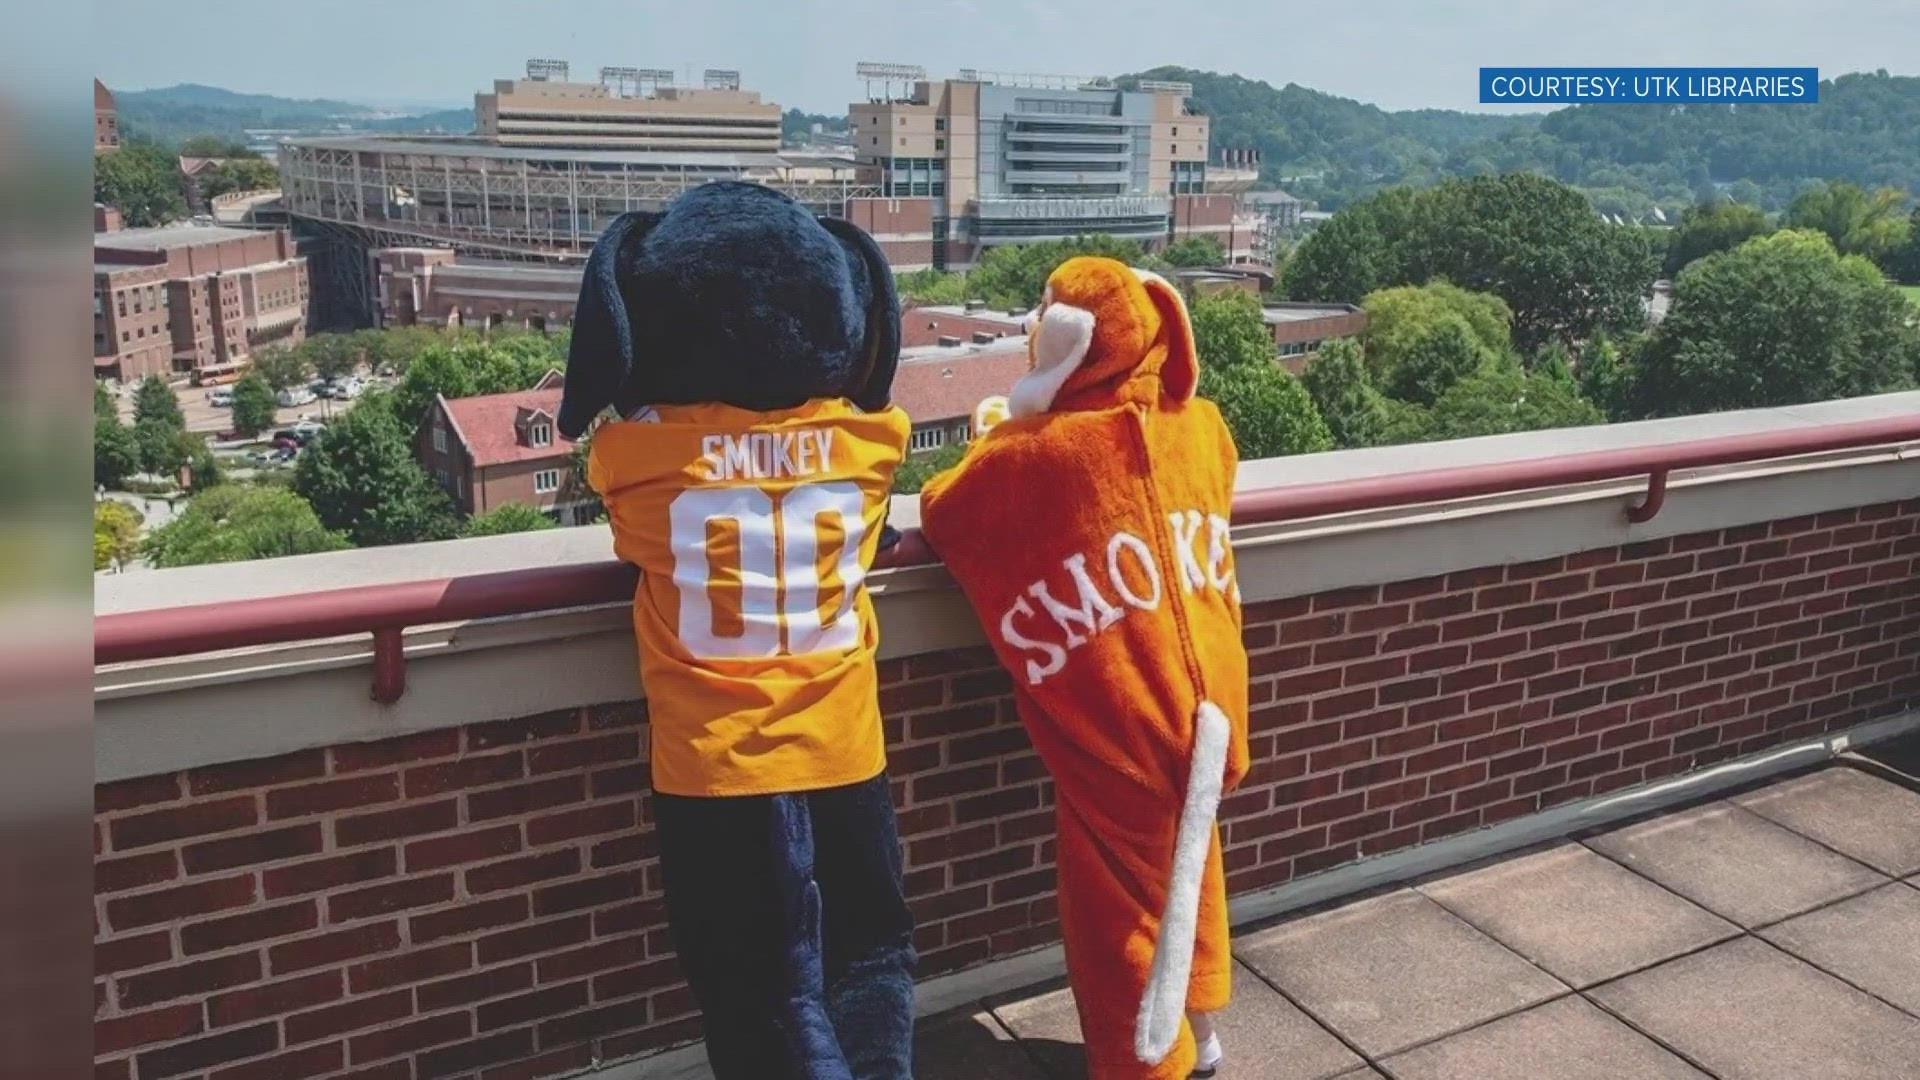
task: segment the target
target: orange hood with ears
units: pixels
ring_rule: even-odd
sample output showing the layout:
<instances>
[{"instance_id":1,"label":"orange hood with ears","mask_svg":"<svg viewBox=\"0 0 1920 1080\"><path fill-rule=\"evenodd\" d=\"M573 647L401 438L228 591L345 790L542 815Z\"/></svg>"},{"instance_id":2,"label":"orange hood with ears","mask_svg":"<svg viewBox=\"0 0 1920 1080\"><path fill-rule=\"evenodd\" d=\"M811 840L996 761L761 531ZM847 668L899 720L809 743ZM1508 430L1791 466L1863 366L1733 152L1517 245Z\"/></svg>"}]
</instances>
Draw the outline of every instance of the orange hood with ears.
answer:
<instances>
[{"instance_id":1,"label":"orange hood with ears","mask_svg":"<svg viewBox=\"0 0 1920 1080\"><path fill-rule=\"evenodd\" d=\"M1046 412L1100 409L1133 402L1150 408L1185 402L1195 394L1199 366L1187 307L1173 287L1157 275L1102 257L1076 257L1062 264L1051 275L1028 343L1034 366L1010 397L1014 417Z\"/></svg>"}]
</instances>

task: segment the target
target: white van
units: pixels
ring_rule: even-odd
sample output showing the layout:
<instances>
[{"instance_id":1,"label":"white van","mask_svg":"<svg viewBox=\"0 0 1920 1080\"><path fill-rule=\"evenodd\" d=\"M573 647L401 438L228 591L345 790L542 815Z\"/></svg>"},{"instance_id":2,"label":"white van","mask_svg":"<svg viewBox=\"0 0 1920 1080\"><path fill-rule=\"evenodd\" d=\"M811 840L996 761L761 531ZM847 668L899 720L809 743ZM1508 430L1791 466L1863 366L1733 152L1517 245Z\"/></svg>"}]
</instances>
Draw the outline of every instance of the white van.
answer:
<instances>
[{"instance_id":1,"label":"white van","mask_svg":"<svg viewBox=\"0 0 1920 1080\"><path fill-rule=\"evenodd\" d=\"M276 402L281 407L295 407L313 402L316 398L312 391L303 385L281 389L276 396Z\"/></svg>"},{"instance_id":2,"label":"white van","mask_svg":"<svg viewBox=\"0 0 1920 1080\"><path fill-rule=\"evenodd\" d=\"M233 388L227 385L215 386L208 391L207 398L208 403L217 408L231 408L233 401Z\"/></svg>"}]
</instances>

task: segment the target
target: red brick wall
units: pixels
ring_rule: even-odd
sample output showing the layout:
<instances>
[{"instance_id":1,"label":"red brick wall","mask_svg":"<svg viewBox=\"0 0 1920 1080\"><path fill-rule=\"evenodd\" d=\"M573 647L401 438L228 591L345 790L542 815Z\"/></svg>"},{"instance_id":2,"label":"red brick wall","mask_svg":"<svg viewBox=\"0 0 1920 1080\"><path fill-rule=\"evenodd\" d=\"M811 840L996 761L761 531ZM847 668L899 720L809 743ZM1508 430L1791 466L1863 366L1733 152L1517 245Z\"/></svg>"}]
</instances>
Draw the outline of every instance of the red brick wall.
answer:
<instances>
[{"instance_id":1,"label":"red brick wall","mask_svg":"<svg viewBox=\"0 0 1920 1080\"><path fill-rule=\"evenodd\" d=\"M643 705L627 703L108 784L97 789L98 1077L484 1077L545 1077L694 1037L699 1027L669 951L648 820ZM1253 653L1252 773L1222 807L1232 888L1241 892L1920 705L1920 501L1662 540L1525 564L1251 605L1245 637ZM885 663L883 701L925 977L1056 940L1050 784L1011 711L1006 679L982 649Z\"/></svg>"}]
</instances>

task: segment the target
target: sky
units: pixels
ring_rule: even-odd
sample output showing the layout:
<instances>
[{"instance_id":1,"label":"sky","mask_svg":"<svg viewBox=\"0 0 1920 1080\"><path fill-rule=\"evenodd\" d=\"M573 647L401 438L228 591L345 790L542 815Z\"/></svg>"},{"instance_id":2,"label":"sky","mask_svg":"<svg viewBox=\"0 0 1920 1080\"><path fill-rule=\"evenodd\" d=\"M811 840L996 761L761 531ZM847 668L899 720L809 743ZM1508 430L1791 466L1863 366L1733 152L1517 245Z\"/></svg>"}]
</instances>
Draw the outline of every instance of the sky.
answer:
<instances>
[{"instance_id":1,"label":"sky","mask_svg":"<svg viewBox=\"0 0 1920 1080\"><path fill-rule=\"evenodd\" d=\"M576 77L594 78L602 64L683 70L739 68L746 86L785 106L837 115L864 92L852 69L859 60L921 64L936 78L968 66L983 71L1113 75L1169 63L1308 87L1390 108L1498 109L1476 104L1479 66L1817 66L1823 77L1867 69L1920 75L1920 0L1609 0L1605 4L1509 0L1354 0L1305 4L1276 0L763 0L315 0L262 7L256 0L197 0L189 5L140 0L95 0L93 44L97 74L115 91L193 82L246 91L402 106L470 106L474 92L521 73L529 56L568 60Z\"/></svg>"}]
</instances>

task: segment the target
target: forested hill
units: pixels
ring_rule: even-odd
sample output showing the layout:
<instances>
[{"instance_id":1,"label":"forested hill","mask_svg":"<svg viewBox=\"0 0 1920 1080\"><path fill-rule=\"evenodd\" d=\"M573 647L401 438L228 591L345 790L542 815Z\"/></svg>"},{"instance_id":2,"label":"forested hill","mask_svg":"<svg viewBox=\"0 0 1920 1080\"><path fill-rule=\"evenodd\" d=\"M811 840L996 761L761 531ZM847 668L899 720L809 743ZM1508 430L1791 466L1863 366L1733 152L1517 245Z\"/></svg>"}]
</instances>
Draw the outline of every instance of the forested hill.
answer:
<instances>
[{"instance_id":1,"label":"forested hill","mask_svg":"<svg viewBox=\"0 0 1920 1080\"><path fill-rule=\"evenodd\" d=\"M137 91L115 91L116 105L126 135L175 145L195 135L210 135L229 142L244 142L246 129L288 128L313 132L342 127L364 131L471 133L474 121L471 109L427 111L387 110L336 100L287 98L264 94L247 94L199 84L182 84L170 87Z\"/></svg>"},{"instance_id":2,"label":"forested hill","mask_svg":"<svg viewBox=\"0 0 1920 1080\"><path fill-rule=\"evenodd\" d=\"M1440 110L1394 112L1290 84L1278 89L1256 79L1162 66L1135 77L1193 82L1195 108L1213 118L1213 145L1261 149L1266 178L1330 209L1386 185L1431 183L1449 176L1521 170L1539 171L1586 190L1602 210L1641 213L1658 204L1672 212L1714 188L1768 208L1779 208L1810 183L1839 178L1867 186L1912 187L1920 177L1920 78L1874 73L1848 74L1822 83L1818 105L1582 105L1540 115L1489 115Z\"/></svg>"}]
</instances>

